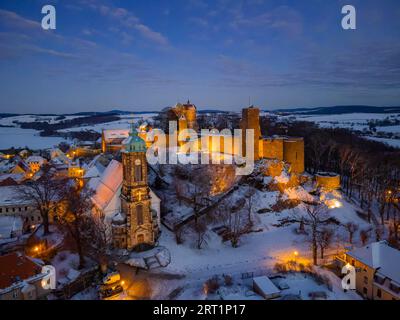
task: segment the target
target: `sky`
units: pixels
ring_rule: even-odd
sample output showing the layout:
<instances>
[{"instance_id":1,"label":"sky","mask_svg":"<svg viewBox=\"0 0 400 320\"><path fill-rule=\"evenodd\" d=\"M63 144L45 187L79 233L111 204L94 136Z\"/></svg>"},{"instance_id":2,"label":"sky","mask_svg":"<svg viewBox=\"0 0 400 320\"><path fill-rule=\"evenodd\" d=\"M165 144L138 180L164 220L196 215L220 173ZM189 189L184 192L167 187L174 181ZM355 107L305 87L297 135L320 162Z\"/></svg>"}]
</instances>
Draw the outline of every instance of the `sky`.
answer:
<instances>
[{"instance_id":1,"label":"sky","mask_svg":"<svg viewBox=\"0 0 400 320\"><path fill-rule=\"evenodd\" d=\"M396 0L233 0L136 0L132 1L90 0L0 0L0 112L25 113L68 113L86 111L104 111L118 109L133 111L154 111L189 99L200 109L239 110L250 103L265 109L361 104L383 106L400 106L400 2ZM341 27L342 7L350 3L357 9L357 30L345 30ZM42 8L46 3L56 7L56 30L41 29Z\"/></svg>"}]
</instances>

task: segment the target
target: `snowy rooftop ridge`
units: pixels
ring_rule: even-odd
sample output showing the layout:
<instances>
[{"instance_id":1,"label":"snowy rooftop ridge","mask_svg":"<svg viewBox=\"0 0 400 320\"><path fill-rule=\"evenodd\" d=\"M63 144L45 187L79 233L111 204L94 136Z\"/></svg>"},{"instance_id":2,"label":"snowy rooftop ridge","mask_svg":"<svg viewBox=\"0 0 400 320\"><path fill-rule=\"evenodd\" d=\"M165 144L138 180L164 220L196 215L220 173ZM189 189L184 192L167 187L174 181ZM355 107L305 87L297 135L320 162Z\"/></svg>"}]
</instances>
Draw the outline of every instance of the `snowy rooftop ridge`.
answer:
<instances>
[{"instance_id":1,"label":"snowy rooftop ridge","mask_svg":"<svg viewBox=\"0 0 400 320\"><path fill-rule=\"evenodd\" d=\"M379 273L399 283L400 283L400 250L390 247L386 241L382 241L378 242L375 242L360 248L355 249L346 253L348 255L360 261L370 267L374 269L379 269Z\"/></svg>"}]
</instances>

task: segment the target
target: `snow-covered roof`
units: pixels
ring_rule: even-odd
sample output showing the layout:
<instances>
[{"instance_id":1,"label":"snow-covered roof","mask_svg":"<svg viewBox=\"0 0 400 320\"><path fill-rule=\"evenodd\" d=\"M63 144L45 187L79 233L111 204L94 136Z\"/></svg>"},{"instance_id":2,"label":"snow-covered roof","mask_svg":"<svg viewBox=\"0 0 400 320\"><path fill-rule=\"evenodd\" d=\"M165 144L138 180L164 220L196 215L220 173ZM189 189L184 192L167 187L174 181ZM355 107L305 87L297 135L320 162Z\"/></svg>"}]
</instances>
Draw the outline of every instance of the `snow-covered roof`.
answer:
<instances>
[{"instance_id":1,"label":"snow-covered roof","mask_svg":"<svg viewBox=\"0 0 400 320\"><path fill-rule=\"evenodd\" d=\"M0 206L24 205L28 204L28 202L20 197L15 186L1 186L0 189Z\"/></svg>"},{"instance_id":2,"label":"snow-covered roof","mask_svg":"<svg viewBox=\"0 0 400 320\"><path fill-rule=\"evenodd\" d=\"M43 157L39 156L31 156L27 158L26 161L28 163L36 162L41 164L45 162L45 159Z\"/></svg>"},{"instance_id":3,"label":"snow-covered roof","mask_svg":"<svg viewBox=\"0 0 400 320\"><path fill-rule=\"evenodd\" d=\"M160 203L161 201L159 197L150 189L149 195L150 193L150 199L151 197L152 201Z\"/></svg>"},{"instance_id":4,"label":"snow-covered roof","mask_svg":"<svg viewBox=\"0 0 400 320\"><path fill-rule=\"evenodd\" d=\"M0 216L0 239L10 238L13 232L21 232L22 230L23 222L21 217L15 216Z\"/></svg>"},{"instance_id":5,"label":"snow-covered roof","mask_svg":"<svg viewBox=\"0 0 400 320\"><path fill-rule=\"evenodd\" d=\"M104 172L106 168L100 163L96 162L96 163L89 167L88 167L86 172L84 176L84 178L91 178L100 177Z\"/></svg>"},{"instance_id":6,"label":"snow-covered roof","mask_svg":"<svg viewBox=\"0 0 400 320\"><path fill-rule=\"evenodd\" d=\"M8 173L6 174L1 174L0 177L0 182L1 182L9 178L13 179L14 181L19 182L23 181L25 179L24 174L20 173Z\"/></svg>"},{"instance_id":7,"label":"snow-covered roof","mask_svg":"<svg viewBox=\"0 0 400 320\"><path fill-rule=\"evenodd\" d=\"M95 194L92 198L95 204L101 209L105 209L106 207L120 187L122 183L122 164L116 160L112 160L105 170L103 174L94 189L95 190Z\"/></svg>"},{"instance_id":8,"label":"snow-covered roof","mask_svg":"<svg viewBox=\"0 0 400 320\"><path fill-rule=\"evenodd\" d=\"M265 294L270 295L274 294L278 294L281 292L267 276L261 276L259 277L253 278L253 281L261 291Z\"/></svg>"},{"instance_id":9,"label":"snow-covered roof","mask_svg":"<svg viewBox=\"0 0 400 320\"><path fill-rule=\"evenodd\" d=\"M360 248L355 249L346 253L352 257L366 265L374 269L378 269L379 273L399 283L400 283L400 250L390 247L386 241L382 241L378 242L375 242Z\"/></svg>"}]
</instances>

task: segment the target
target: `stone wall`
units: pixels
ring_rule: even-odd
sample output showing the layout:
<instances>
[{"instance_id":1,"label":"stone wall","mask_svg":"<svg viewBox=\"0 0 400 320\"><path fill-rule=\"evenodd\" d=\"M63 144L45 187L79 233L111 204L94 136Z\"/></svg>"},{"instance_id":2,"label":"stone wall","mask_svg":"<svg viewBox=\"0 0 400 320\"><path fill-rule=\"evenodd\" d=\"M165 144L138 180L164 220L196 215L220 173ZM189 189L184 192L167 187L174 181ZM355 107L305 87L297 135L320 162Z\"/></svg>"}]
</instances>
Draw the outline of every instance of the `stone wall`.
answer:
<instances>
[{"instance_id":1,"label":"stone wall","mask_svg":"<svg viewBox=\"0 0 400 320\"><path fill-rule=\"evenodd\" d=\"M340 188L340 175L332 173L317 173L315 177L317 187L329 190L335 190Z\"/></svg>"},{"instance_id":2,"label":"stone wall","mask_svg":"<svg viewBox=\"0 0 400 320\"><path fill-rule=\"evenodd\" d=\"M304 138L296 138L290 137L283 140L283 160L291 165L291 172L295 173L300 174L304 172Z\"/></svg>"}]
</instances>

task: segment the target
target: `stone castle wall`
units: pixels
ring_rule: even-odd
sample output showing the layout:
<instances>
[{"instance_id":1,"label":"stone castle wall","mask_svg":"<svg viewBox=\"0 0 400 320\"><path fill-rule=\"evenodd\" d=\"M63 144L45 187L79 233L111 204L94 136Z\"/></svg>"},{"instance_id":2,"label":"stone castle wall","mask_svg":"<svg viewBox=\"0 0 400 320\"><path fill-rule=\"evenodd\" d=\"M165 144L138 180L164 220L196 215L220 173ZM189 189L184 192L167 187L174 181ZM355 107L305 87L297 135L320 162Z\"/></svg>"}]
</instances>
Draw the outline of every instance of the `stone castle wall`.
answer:
<instances>
[{"instance_id":1,"label":"stone castle wall","mask_svg":"<svg viewBox=\"0 0 400 320\"><path fill-rule=\"evenodd\" d=\"M284 140L283 145L283 160L291 165L291 172L299 174L304 172L304 138L294 138L290 137L290 138Z\"/></svg>"},{"instance_id":2,"label":"stone castle wall","mask_svg":"<svg viewBox=\"0 0 400 320\"><path fill-rule=\"evenodd\" d=\"M328 190L335 190L340 188L340 175L336 174L330 174L332 173L327 174L323 173L318 173L320 174L316 174L315 178L316 180L316 184L317 188L322 188Z\"/></svg>"}]
</instances>

